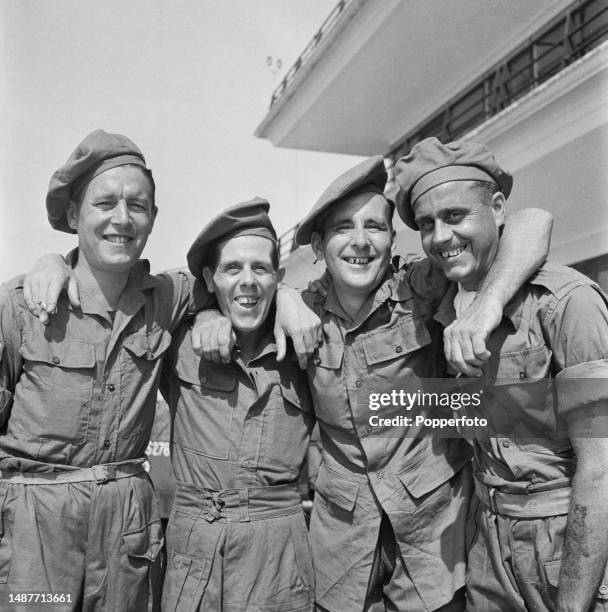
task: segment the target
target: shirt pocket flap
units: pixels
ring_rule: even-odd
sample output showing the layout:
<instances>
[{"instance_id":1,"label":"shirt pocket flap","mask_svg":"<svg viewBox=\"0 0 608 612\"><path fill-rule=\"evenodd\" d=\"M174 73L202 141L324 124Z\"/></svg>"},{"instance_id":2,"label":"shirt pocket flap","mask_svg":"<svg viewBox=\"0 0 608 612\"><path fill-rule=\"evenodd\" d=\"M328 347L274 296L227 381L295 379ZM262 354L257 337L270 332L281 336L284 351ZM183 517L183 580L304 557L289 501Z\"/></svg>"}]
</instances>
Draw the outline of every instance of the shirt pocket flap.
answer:
<instances>
[{"instance_id":1,"label":"shirt pocket flap","mask_svg":"<svg viewBox=\"0 0 608 612\"><path fill-rule=\"evenodd\" d=\"M216 364L202 359L190 357L179 357L175 366L176 373L179 379L187 383L200 386L210 390L226 392L234 391L237 381L236 374L233 369L229 364Z\"/></svg>"},{"instance_id":2,"label":"shirt pocket flap","mask_svg":"<svg viewBox=\"0 0 608 612\"><path fill-rule=\"evenodd\" d=\"M148 332L138 332L125 337L123 341L123 346L130 352L136 356L151 361L155 361L160 355L166 351L171 342L171 335L167 330L160 329L154 329Z\"/></svg>"},{"instance_id":3,"label":"shirt pocket flap","mask_svg":"<svg viewBox=\"0 0 608 612\"><path fill-rule=\"evenodd\" d=\"M280 389L283 399L287 401L295 406L301 410L305 409L307 412L312 410L309 402L302 402L294 385L292 381L288 381L286 384L284 380L280 385Z\"/></svg>"},{"instance_id":4,"label":"shirt pocket flap","mask_svg":"<svg viewBox=\"0 0 608 612\"><path fill-rule=\"evenodd\" d=\"M421 318L412 314L403 317L393 326L369 333L363 337L363 348L368 365L373 365L397 358L414 351L430 343L431 339L430 334Z\"/></svg>"},{"instance_id":5,"label":"shirt pocket flap","mask_svg":"<svg viewBox=\"0 0 608 612\"><path fill-rule=\"evenodd\" d=\"M409 494L418 499L433 491L451 478L454 474L455 469L445 462L443 457L435 455L433 451L424 445L420 445L420 450L413 457L409 458L403 469L399 472L398 477L407 490Z\"/></svg>"},{"instance_id":6,"label":"shirt pocket flap","mask_svg":"<svg viewBox=\"0 0 608 612\"><path fill-rule=\"evenodd\" d=\"M519 351L501 354L497 363L495 372L490 372L490 378L495 377L497 384L506 384L523 382L543 378L548 376L552 354L549 348L545 344L540 346L532 347Z\"/></svg>"},{"instance_id":7,"label":"shirt pocket flap","mask_svg":"<svg viewBox=\"0 0 608 612\"><path fill-rule=\"evenodd\" d=\"M321 468L315 483L315 489L327 498L332 503L347 511L352 512L354 508L358 495L360 485L350 481L326 468Z\"/></svg>"},{"instance_id":8,"label":"shirt pocket flap","mask_svg":"<svg viewBox=\"0 0 608 612\"><path fill-rule=\"evenodd\" d=\"M64 340L60 343L56 343L51 344L45 341L41 338L31 338L26 340L21 346L19 350L24 359L35 362L41 362L63 368L72 368L76 369L87 368L91 368L96 365L95 352L95 348L93 344L71 340Z\"/></svg>"},{"instance_id":9,"label":"shirt pocket flap","mask_svg":"<svg viewBox=\"0 0 608 612\"><path fill-rule=\"evenodd\" d=\"M313 365L331 369L339 369L342 363L344 348L342 343L328 342L324 342L317 350L312 360Z\"/></svg>"}]
</instances>

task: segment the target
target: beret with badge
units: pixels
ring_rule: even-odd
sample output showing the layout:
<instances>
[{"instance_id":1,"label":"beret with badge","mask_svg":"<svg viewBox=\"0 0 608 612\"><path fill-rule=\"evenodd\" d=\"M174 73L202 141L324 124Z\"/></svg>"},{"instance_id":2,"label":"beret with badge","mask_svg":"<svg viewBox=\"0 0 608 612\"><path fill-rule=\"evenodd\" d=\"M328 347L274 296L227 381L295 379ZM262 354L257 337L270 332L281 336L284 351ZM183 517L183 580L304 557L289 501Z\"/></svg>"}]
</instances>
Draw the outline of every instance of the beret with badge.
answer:
<instances>
[{"instance_id":1,"label":"beret with badge","mask_svg":"<svg viewBox=\"0 0 608 612\"><path fill-rule=\"evenodd\" d=\"M66 216L66 209L70 201L94 178L105 171L118 166L129 165L135 165L141 167L153 183L152 174L141 151L130 139L123 135L107 133L99 128L87 135L72 153L64 164L52 175L47 193L46 204L49 222L53 228L63 232L76 233L69 225Z\"/></svg>"},{"instance_id":2,"label":"beret with badge","mask_svg":"<svg viewBox=\"0 0 608 612\"><path fill-rule=\"evenodd\" d=\"M409 154L399 159L395 165L396 192L394 197L398 213L404 222L412 229L419 230L414 219L413 206L418 198L434 187L447 182L471 180L496 183L507 199L512 189L513 177L499 166L493 153L483 144L464 141L459 141L443 144L435 136L421 141L412 148Z\"/></svg>"},{"instance_id":3,"label":"beret with badge","mask_svg":"<svg viewBox=\"0 0 608 612\"><path fill-rule=\"evenodd\" d=\"M295 239L298 245L306 245L310 243L312 234L322 223L323 217L329 213L331 207L348 196L352 196L362 193L373 193L382 195L387 181L387 173L382 156L373 156L356 165L342 174L327 187L308 214L301 222L296 232Z\"/></svg>"},{"instance_id":4,"label":"beret with badge","mask_svg":"<svg viewBox=\"0 0 608 612\"><path fill-rule=\"evenodd\" d=\"M196 277L202 278L202 269L208 264L216 244L220 241L224 241L238 236L249 235L264 237L277 244L277 236L268 214L271 204L265 199L256 197L248 201L230 207L214 218L205 226L194 241L187 254L187 261L190 272Z\"/></svg>"}]
</instances>

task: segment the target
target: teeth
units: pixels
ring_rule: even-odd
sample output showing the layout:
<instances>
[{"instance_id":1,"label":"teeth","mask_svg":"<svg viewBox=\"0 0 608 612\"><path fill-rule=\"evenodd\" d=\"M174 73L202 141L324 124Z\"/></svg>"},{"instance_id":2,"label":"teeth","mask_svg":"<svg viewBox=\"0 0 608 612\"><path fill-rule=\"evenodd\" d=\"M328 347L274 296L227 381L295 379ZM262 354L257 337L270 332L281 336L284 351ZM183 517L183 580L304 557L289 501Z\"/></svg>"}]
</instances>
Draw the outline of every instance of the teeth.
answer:
<instances>
[{"instance_id":1,"label":"teeth","mask_svg":"<svg viewBox=\"0 0 608 612\"><path fill-rule=\"evenodd\" d=\"M346 260L349 264L363 265L368 264L371 260L371 258L367 257L347 257Z\"/></svg>"},{"instance_id":2,"label":"teeth","mask_svg":"<svg viewBox=\"0 0 608 612\"><path fill-rule=\"evenodd\" d=\"M106 240L114 244L125 244L131 240L130 238L126 236L116 235L108 235L104 236L105 239Z\"/></svg>"},{"instance_id":3,"label":"teeth","mask_svg":"<svg viewBox=\"0 0 608 612\"><path fill-rule=\"evenodd\" d=\"M258 300L258 298L253 296L239 296L235 298L235 300L239 305L247 306L248 305L253 305L257 304Z\"/></svg>"},{"instance_id":4,"label":"teeth","mask_svg":"<svg viewBox=\"0 0 608 612\"><path fill-rule=\"evenodd\" d=\"M441 257L445 259L447 259L451 257L455 257L465 251L465 247L459 247L459 248L448 251L444 251L440 253Z\"/></svg>"}]
</instances>

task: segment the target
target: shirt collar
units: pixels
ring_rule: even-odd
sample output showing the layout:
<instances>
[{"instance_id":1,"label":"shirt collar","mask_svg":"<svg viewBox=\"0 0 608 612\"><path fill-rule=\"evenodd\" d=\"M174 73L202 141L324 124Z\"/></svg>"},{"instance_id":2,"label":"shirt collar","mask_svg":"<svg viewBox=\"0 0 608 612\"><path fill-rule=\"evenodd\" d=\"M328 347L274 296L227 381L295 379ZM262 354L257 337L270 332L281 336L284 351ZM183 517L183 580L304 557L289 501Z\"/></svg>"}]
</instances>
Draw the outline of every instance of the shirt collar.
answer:
<instances>
[{"instance_id":1,"label":"shirt collar","mask_svg":"<svg viewBox=\"0 0 608 612\"><path fill-rule=\"evenodd\" d=\"M136 311L146 302L142 292L156 286L158 282L153 276L149 274L150 266L148 260L142 259L137 262L130 271L128 281L120 297L117 310L122 310L132 315ZM98 302L93 295L86 291L83 287L79 287L80 291L81 312L89 314L96 314L108 318L109 314ZM78 247L66 254L66 264L73 268L76 264L78 260ZM73 309L70 304L68 308Z\"/></svg>"}]
</instances>

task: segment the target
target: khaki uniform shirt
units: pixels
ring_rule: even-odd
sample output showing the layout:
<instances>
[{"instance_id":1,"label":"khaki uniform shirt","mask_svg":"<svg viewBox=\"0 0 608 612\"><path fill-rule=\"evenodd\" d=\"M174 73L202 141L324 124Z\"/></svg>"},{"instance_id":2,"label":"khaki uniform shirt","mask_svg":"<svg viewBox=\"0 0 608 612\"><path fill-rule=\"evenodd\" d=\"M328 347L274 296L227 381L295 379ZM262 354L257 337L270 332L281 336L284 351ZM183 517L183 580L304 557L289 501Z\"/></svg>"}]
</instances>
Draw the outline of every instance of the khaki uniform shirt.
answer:
<instances>
[{"instance_id":1,"label":"khaki uniform shirt","mask_svg":"<svg viewBox=\"0 0 608 612\"><path fill-rule=\"evenodd\" d=\"M45 327L29 311L24 302L21 277L0 288L0 427L0 470L43 471L83 467L144 457L154 417L162 354L169 348L172 331L189 309L192 281L183 273L153 277L147 273L147 262L140 262L131 272L114 317L102 309L91 295L81 291L81 311L73 310L64 294L60 297L56 314Z\"/></svg>"},{"instance_id":2,"label":"khaki uniform shirt","mask_svg":"<svg viewBox=\"0 0 608 612\"><path fill-rule=\"evenodd\" d=\"M276 362L276 347L267 337L258 354L247 363L243 362L238 351L231 364L216 364L202 359L193 352L188 326L179 330L164 368L161 389L169 405L173 417L172 458L176 480L195 487L215 490L269 486L297 482L305 456L314 420L310 398L304 375L292 359Z\"/></svg>"},{"instance_id":3,"label":"khaki uniform shirt","mask_svg":"<svg viewBox=\"0 0 608 612\"><path fill-rule=\"evenodd\" d=\"M332 286L325 299L318 295L304 294L322 321L324 342L307 371L322 440L323 459L316 482L317 493L311 525L311 539L317 579L317 601L327 607L361 605L364 599L382 513L388 514L409 573L426 609L435 609L451 600L454 592L464 584L464 547L455 531L464 531L464 524L454 525L459 516L463 521L467 509L451 507L451 488L446 486L435 500L433 493L470 462L470 452L462 440L433 438L413 428L394 428L390 433L374 430L369 424L369 393L399 389L412 392L422 388L424 379L445 375L441 329L431 320L435 307L449 286L445 277L434 272L425 261L387 275L354 321L342 310ZM433 502L426 507L425 500L433 497Z\"/></svg>"},{"instance_id":4,"label":"khaki uniform shirt","mask_svg":"<svg viewBox=\"0 0 608 612\"><path fill-rule=\"evenodd\" d=\"M474 437L475 466L479 478L489 486L502 487L514 492L528 490L529 486L572 477L575 467L575 458L570 441L566 419L573 411L589 403L608 400L608 319L607 298L595 283L572 269L555 264L546 264L534 275L505 307L502 321L486 343L492 355L483 368L485 376L479 384L488 388L479 411L488 421L487 435ZM446 325L454 321L455 313L452 304L454 291L447 295L436 317ZM591 435L608 435L608 431L594 431Z\"/></svg>"}]
</instances>

